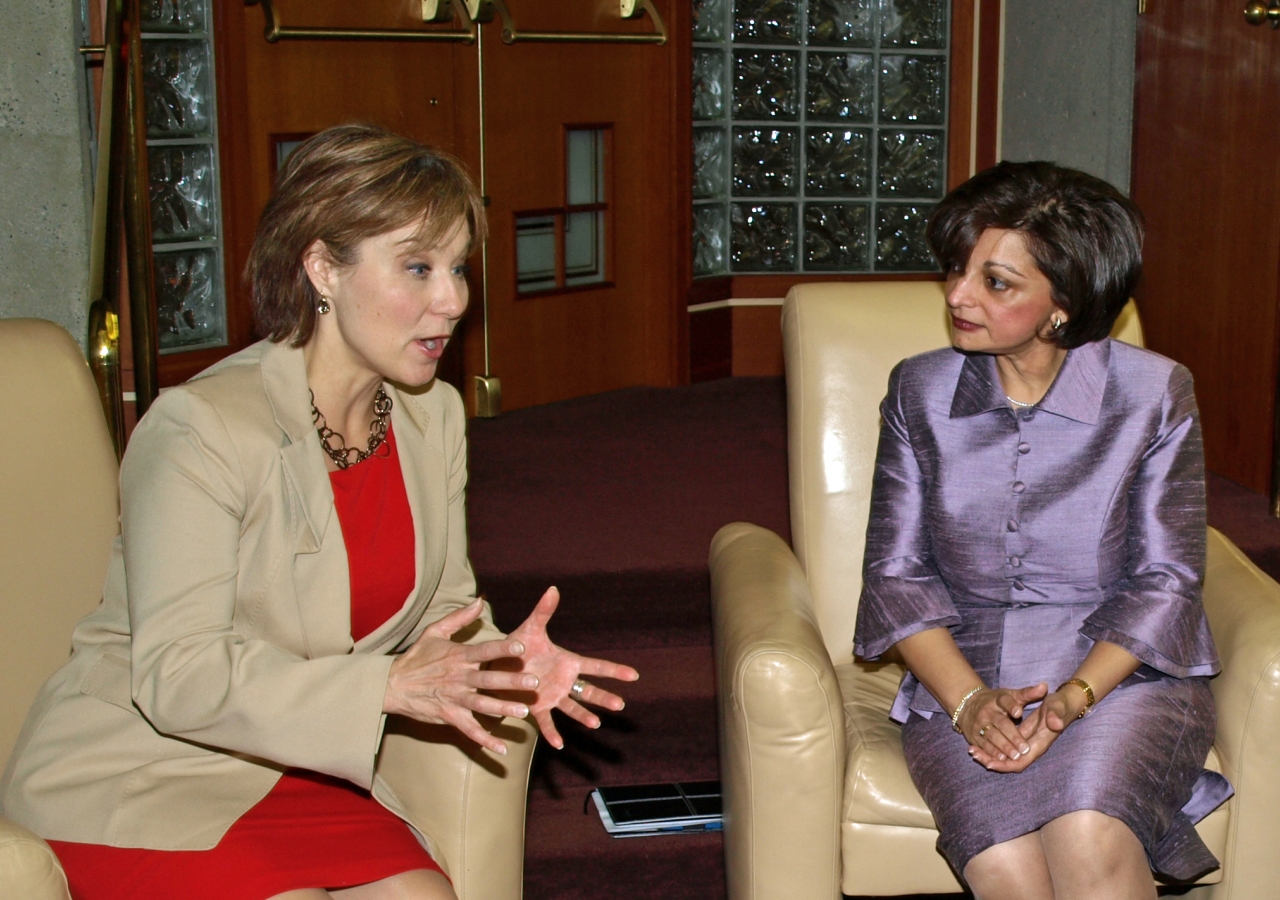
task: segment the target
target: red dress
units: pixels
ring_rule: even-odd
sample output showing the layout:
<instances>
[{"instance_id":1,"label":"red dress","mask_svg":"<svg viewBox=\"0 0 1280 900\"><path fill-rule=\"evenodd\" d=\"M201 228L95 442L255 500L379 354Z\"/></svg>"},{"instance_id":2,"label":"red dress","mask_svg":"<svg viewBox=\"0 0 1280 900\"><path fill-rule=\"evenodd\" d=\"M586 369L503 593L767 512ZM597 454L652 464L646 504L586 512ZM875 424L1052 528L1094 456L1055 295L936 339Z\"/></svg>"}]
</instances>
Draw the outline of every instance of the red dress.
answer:
<instances>
[{"instance_id":1,"label":"red dress","mask_svg":"<svg viewBox=\"0 0 1280 900\"><path fill-rule=\"evenodd\" d=\"M405 823L364 791L345 781L305 770L292 770L283 775L272 791L238 820L213 849L201 851L164 851L56 841L48 841L64 866L74 900L172 900L179 888L182 900L260 900L299 888L342 888L381 880L412 869L440 869ZM353 639L358 641L400 610L415 583L414 528L393 435L389 429L383 454L330 476L348 556L352 596L351 623Z\"/></svg>"}]
</instances>

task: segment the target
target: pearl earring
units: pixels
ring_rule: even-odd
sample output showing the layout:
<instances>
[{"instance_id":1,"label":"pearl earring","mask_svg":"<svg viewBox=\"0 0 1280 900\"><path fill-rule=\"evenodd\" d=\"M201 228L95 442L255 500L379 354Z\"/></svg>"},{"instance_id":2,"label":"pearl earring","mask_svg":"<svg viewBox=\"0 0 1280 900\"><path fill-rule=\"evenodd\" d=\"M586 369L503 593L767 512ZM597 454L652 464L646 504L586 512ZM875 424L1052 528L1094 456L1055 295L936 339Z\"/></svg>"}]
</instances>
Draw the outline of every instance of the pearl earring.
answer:
<instances>
[{"instance_id":1,"label":"pearl earring","mask_svg":"<svg viewBox=\"0 0 1280 900\"><path fill-rule=\"evenodd\" d=\"M318 313L322 315L329 313L331 309L328 298L322 295L316 308Z\"/></svg>"}]
</instances>

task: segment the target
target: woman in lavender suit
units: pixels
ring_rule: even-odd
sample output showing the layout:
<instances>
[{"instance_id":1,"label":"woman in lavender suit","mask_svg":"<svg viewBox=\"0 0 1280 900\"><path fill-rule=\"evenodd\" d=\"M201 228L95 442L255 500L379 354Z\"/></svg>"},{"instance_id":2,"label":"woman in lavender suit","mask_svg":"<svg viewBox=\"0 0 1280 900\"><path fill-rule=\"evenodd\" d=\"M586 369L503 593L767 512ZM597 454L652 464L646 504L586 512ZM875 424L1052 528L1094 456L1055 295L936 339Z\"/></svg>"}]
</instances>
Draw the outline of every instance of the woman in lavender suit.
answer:
<instances>
[{"instance_id":1,"label":"woman in lavender suit","mask_svg":"<svg viewBox=\"0 0 1280 900\"><path fill-rule=\"evenodd\" d=\"M1137 209L1111 186L1083 173L1038 162L998 165L957 188L940 204L929 225L930 246L944 266L953 347L905 360L890 375L877 460L855 650L864 660L896 655L909 668L894 706L912 778L938 822L941 850L981 900L1155 898L1152 874L1187 881L1218 865L1192 826L1232 793L1225 779L1202 768L1215 731L1215 709L1207 681L1220 667L1201 602L1206 530L1201 438L1191 374L1172 360L1107 338L1140 275L1142 226Z\"/></svg>"}]
</instances>

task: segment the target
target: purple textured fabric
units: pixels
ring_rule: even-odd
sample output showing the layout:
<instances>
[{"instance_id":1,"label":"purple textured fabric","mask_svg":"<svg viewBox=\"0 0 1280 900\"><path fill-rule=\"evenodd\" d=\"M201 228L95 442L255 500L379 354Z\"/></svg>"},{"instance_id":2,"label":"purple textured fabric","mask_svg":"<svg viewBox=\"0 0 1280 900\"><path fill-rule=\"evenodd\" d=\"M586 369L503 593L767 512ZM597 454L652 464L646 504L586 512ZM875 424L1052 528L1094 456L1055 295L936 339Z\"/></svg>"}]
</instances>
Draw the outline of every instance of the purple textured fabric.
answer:
<instances>
[{"instance_id":1,"label":"purple textured fabric","mask_svg":"<svg viewBox=\"0 0 1280 900\"><path fill-rule=\"evenodd\" d=\"M944 349L905 360L889 376L873 489L854 652L874 660L899 640L931 627L949 627L960 649L987 684L1016 688L1047 681L1051 688L1071 677L1095 640L1113 641L1138 657L1143 666L1021 775L993 774L973 763L935 698L910 673L904 680L890 715L903 724L912 776L939 823L941 848L959 872L974 854L1076 809L1091 808L1122 817L1142 840L1157 873L1188 879L1216 863L1190 825L1231 794L1224 779L1200 769L1213 739L1214 705L1203 678L1218 673L1219 663L1201 603L1206 531L1202 447L1190 372L1162 356L1107 339L1070 351L1053 386L1035 409L1011 410L991 356ZM1081 747L1131 747L1129 752L1081 753Z\"/></svg>"}]
</instances>

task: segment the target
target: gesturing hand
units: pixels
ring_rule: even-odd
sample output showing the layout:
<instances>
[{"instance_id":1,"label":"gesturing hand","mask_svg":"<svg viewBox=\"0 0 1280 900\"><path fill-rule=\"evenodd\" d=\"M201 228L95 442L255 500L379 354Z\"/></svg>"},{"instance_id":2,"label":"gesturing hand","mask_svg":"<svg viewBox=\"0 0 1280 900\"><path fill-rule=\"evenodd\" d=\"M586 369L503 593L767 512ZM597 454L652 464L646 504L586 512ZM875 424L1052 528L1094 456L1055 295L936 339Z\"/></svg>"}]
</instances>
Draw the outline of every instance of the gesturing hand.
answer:
<instances>
[{"instance_id":1,"label":"gesturing hand","mask_svg":"<svg viewBox=\"0 0 1280 900\"><path fill-rule=\"evenodd\" d=\"M579 700L615 711L622 710L624 703L621 697L600 687L588 684L576 698L570 693L574 683L583 675L630 681L639 679L639 673L631 667L605 660L581 656L556 645L549 638L546 625L558 606L559 592L552 586L544 594L526 620L508 636L523 645L524 653L515 661L522 672L536 675L538 681L535 699L529 707L540 731L552 746L562 750L564 742L553 722L551 711L555 707L590 729L598 728L601 723L598 717L580 704Z\"/></svg>"},{"instance_id":2,"label":"gesturing hand","mask_svg":"<svg viewBox=\"0 0 1280 900\"><path fill-rule=\"evenodd\" d=\"M483 610L483 601L478 599L473 604L449 614L427 627L415 643L392 663L384 697L383 712L403 715L427 723L451 725L482 746L496 753L506 754L506 745L481 726L473 714L525 718L530 712L527 704L486 695L479 691L536 690L539 683L536 675L526 672L481 668L484 664L505 657L521 657L527 649L516 637L467 645L450 640L453 634L476 620Z\"/></svg>"}]
</instances>

